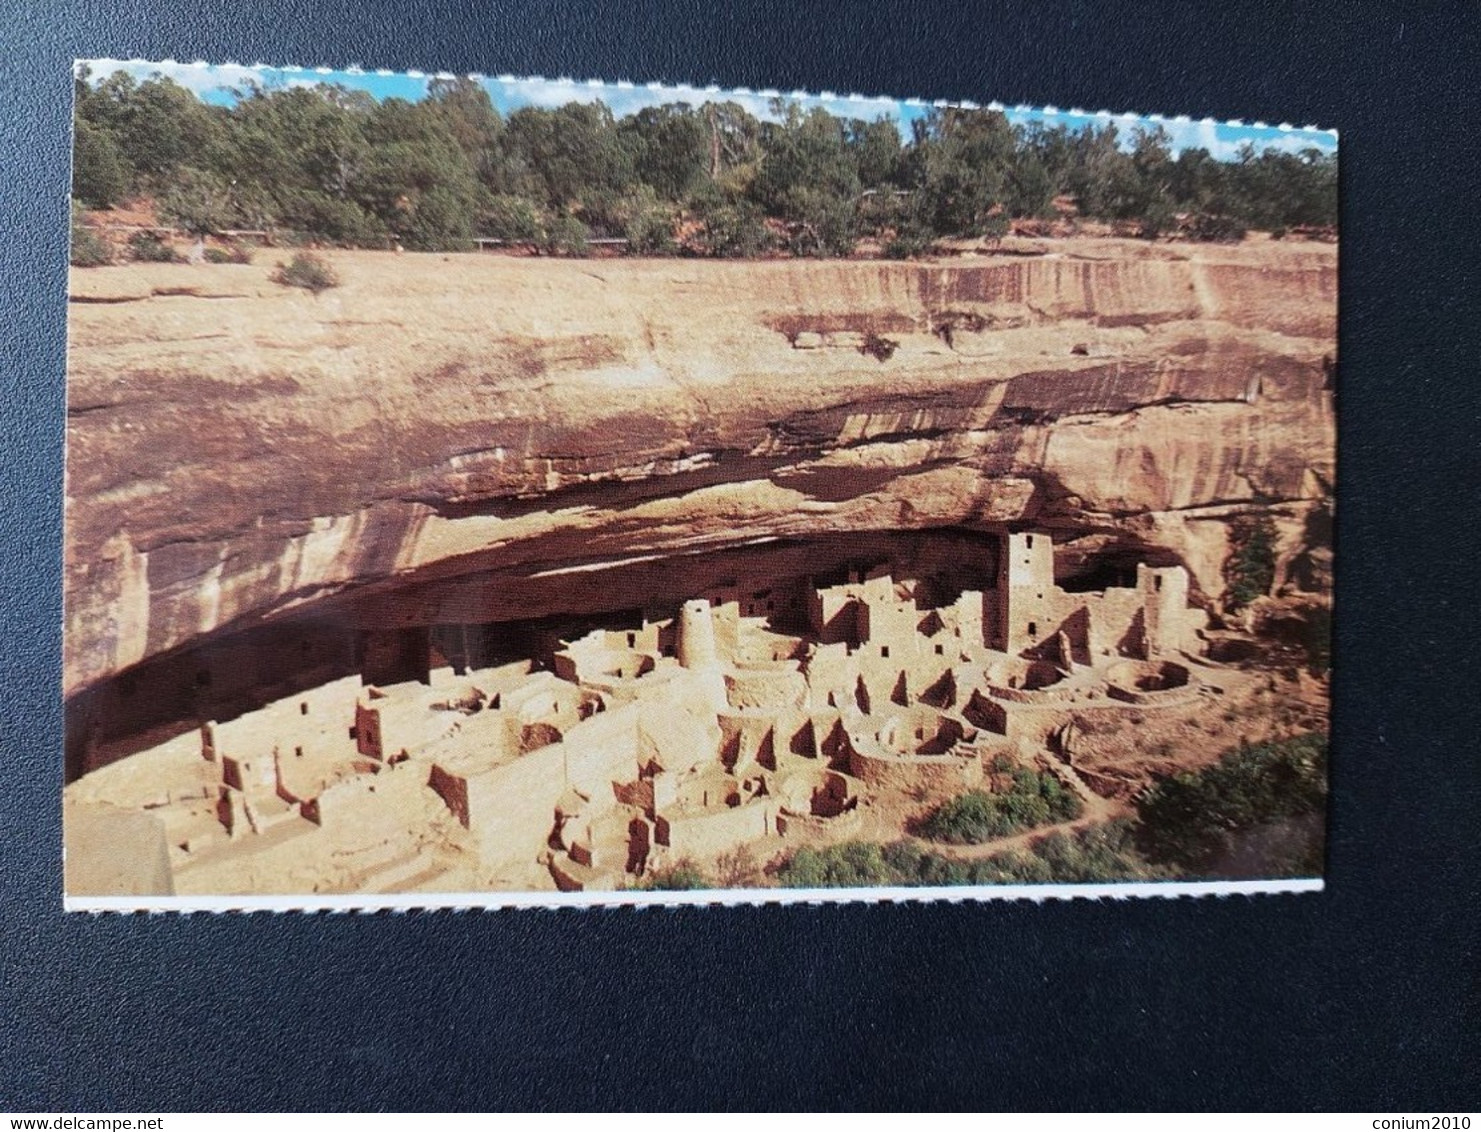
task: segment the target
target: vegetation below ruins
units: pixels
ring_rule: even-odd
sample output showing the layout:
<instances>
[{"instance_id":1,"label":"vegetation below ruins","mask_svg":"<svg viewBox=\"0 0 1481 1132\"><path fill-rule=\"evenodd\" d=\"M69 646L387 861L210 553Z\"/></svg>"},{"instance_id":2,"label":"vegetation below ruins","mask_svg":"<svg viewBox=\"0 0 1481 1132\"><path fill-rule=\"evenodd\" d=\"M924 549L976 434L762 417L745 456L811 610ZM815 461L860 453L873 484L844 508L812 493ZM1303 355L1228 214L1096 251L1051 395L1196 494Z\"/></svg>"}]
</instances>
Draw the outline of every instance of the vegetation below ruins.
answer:
<instances>
[{"instance_id":1,"label":"vegetation below ruins","mask_svg":"<svg viewBox=\"0 0 1481 1132\"><path fill-rule=\"evenodd\" d=\"M1084 808L1079 798L1050 773L1020 768L1011 770L1011 786L1004 792L969 791L935 808L916 823L913 832L931 840L953 844L977 844L1040 826L1074 820L1081 816ZM1002 774L1004 769L995 765L994 772Z\"/></svg>"},{"instance_id":2,"label":"vegetation below ruins","mask_svg":"<svg viewBox=\"0 0 1481 1132\"><path fill-rule=\"evenodd\" d=\"M662 890L675 891L698 890L716 887L693 861L685 860L666 868L652 871L646 876L638 887L644 890Z\"/></svg>"},{"instance_id":3,"label":"vegetation below ruins","mask_svg":"<svg viewBox=\"0 0 1481 1132\"><path fill-rule=\"evenodd\" d=\"M580 254L592 237L626 240L631 254L847 256L861 238L875 239L884 254L901 257L924 253L940 238L1001 236L1012 218L1086 217L1125 226L1128 234L1237 241L1247 229L1326 228L1336 224L1336 159L1313 148L1298 154L1244 147L1233 162L1218 161L1200 147L1175 152L1164 129L1139 127L1125 140L1115 127L1013 126L1001 111L933 107L903 140L894 121L843 119L778 99L775 121L761 120L736 103L656 106L619 119L600 102L523 108L501 117L484 88L470 79L433 79L425 98L415 103L335 86L248 88L232 106L209 105L165 77L138 82L120 71L94 85L84 67L76 82L73 196L93 209L151 196L163 221L196 235L235 229L274 230L279 237L349 246L457 250L479 236L564 254Z\"/></svg>"},{"instance_id":4,"label":"vegetation below ruins","mask_svg":"<svg viewBox=\"0 0 1481 1132\"><path fill-rule=\"evenodd\" d=\"M1016 850L995 856L977 866L980 883L1085 883L1171 879L1169 872L1147 861L1137 853L1134 840L1134 822L1123 818L1067 833L1056 831L1034 840L1027 850Z\"/></svg>"},{"instance_id":5,"label":"vegetation below ruins","mask_svg":"<svg viewBox=\"0 0 1481 1132\"><path fill-rule=\"evenodd\" d=\"M1267 877L1320 875L1322 868L1321 822L1300 822L1321 815L1325 807L1327 736L1313 732L1229 751L1216 765L1158 781L1138 799L1135 818L1121 818L1070 832L1054 831L1033 840L1027 847L968 862L904 841L890 845L855 842L794 852L772 871L779 883L792 888L1147 881L1220 876L1241 847L1258 842L1258 872ZM954 829L967 828L982 808L977 798L1005 798L973 792L934 810ZM1287 836L1260 837L1285 825Z\"/></svg>"},{"instance_id":6,"label":"vegetation below ruins","mask_svg":"<svg viewBox=\"0 0 1481 1132\"><path fill-rule=\"evenodd\" d=\"M789 856L775 871L778 882L787 887L934 886L1039 883L1080 883L1168 879L1170 873L1146 861L1136 849L1132 822L1126 818L1067 833L1054 832L1034 840L1028 847L973 861L957 860L904 841L885 846L855 841L820 849L801 849Z\"/></svg>"},{"instance_id":7,"label":"vegetation below ruins","mask_svg":"<svg viewBox=\"0 0 1481 1132\"><path fill-rule=\"evenodd\" d=\"M1160 780L1137 799L1137 844L1147 859L1186 875L1217 875L1239 841L1261 830L1323 813L1327 789L1327 735L1321 732L1308 733L1240 748L1226 753L1215 765ZM1312 826L1311 835L1281 849L1264 863L1269 875L1320 875L1323 849L1319 825Z\"/></svg>"}]
</instances>

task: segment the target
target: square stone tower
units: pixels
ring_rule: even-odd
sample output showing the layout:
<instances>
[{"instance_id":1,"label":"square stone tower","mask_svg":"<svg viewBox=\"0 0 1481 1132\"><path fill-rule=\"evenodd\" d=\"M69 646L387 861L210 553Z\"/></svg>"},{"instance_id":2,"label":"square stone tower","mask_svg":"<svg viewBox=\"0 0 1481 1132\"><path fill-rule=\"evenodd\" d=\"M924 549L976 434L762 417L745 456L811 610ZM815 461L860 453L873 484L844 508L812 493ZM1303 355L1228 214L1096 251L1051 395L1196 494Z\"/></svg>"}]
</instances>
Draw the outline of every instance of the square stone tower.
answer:
<instances>
[{"instance_id":1,"label":"square stone tower","mask_svg":"<svg viewBox=\"0 0 1481 1132\"><path fill-rule=\"evenodd\" d=\"M1189 616L1188 603L1189 575L1183 566L1156 568L1138 564L1137 587L1142 595L1147 656L1176 652L1185 646Z\"/></svg>"},{"instance_id":2,"label":"square stone tower","mask_svg":"<svg viewBox=\"0 0 1481 1132\"><path fill-rule=\"evenodd\" d=\"M1057 625L1051 624L1055 601L1052 539L1044 533L1014 533L1006 536L999 566L998 595L998 624L995 647L1014 655L1041 642L1056 631Z\"/></svg>"}]
</instances>

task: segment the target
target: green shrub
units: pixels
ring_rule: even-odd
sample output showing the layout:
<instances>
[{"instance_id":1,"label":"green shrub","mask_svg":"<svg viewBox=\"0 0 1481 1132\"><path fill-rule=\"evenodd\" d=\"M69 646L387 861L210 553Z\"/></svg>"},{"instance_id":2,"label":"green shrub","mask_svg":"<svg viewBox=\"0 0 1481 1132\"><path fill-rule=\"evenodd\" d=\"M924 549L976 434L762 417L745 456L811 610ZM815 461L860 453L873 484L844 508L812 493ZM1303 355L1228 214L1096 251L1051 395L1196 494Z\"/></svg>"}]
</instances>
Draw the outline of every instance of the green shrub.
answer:
<instances>
[{"instance_id":1,"label":"green shrub","mask_svg":"<svg viewBox=\"0 0 1481 1132\"><path fill-rule=\"evenodd\" d=\"M252 254L250 249L243 245L234 243L223 247L210 246L205 249L204 254L207 263L217 264L249 265L252 261Z\"/></svg>"},{"instance_id":2,"label":"green shrub","mask_svg":"<svg viewBox=\"0 0 1481 1132\"><path fill-rule=\"evenodd\" d=\"M993 795L980 791L971 791L938 806L920 823L919 832L932 840L958 844L978 843L1007 835L1017 828L1007 817Z\"/></svg>"},{"instance_id":3,"label":"green shrub","mask_svg":"<svg viewBox=\"0 0 1481 1132\"><path fill-rule=\"evenodd\" d=\"M272 281L282 285L307 289L316 295L322 291L339 285L339 278L330 265L319 256L309 252L302 252L294 255L287 265L280 264L271 277Z\"/></svg>"},{"instance_id":4,"label":"green shrub","mask_svg":"<svg viewBox=\"0 0 1481 1132\"><path fill-rule=\"evenodd\" d=\"M839 199L823 191L807 187L797 187L788 193L782 213L788 221L787 247L795 256L846 257L853 252L857 239L855 209L851 202Z\"/></svg>"},{"instance_id":5,"label":"green shrub","mask_svg":"<svg viewBox=\"0 0 1481 1132\"><path fill-rule=\"evenodd\" d=\"M1326 803L1327 737L1323 733L1315 732L1230 750L1213 766L1159 780L1137 799L1138 845L1149 860L1196 875L1206 874L1230 848L1233 836L1288 819L1321 813ZM1273 867L1306 870L1305 855L1301 861L1273 862Z\"/></svg>"},{"instance_id":6,"label":"green shrub","mask_svg":"<svg viewBox=\"0 0 1481 1132\"><path fill-rule=\"evenodd\" d=\"M585 224L575 216L561 215L552 219L546 228L542 244L543 250L549 254L575 256L584 255L588 249L588 230Z\"/></svg>"},{"instance_id":7,"label":"green shrub","mask_svg":"<svg viewBox=\"0 0 1481 1132\"><path fill-rule=\"evenodd\" d=\"M1186 233L1190 238L1201 241L1230 243L1241 241L1244 237L1246 229L1240 221L1226 215L1199 213L1190 219L1185 228Z\"/></svg>"},{"instance_id":8,"label":"green shrub","mask_svg":"<svg viewBox=\"0 0 1481 1132\"><path fill-rule=\"evenodd\" d=\"M746 258L760 255L772 246L772 235L765 225L759 210L747 203L734 204L703 201L699 209L701 232L698 242L700 250L707 255L723 258Z\"/></svg>"},{"instance_id":9,"label":"green shrub","mask_svg":"<svg viewBox=\"0 0 1481 1132\"><path fill-rule=\"evenodd\" d=\"M93 267L106 265L112 263L112 250L110 244L92 228L82 223L79 217L80 210L74 207L71 227L70 244L70 262L75 267Z\"/></svg>"},{"instance_id":10,"label":"green shrub","mask_svg":"<svg viewBox=\"0 0 1481 1132\"><path fill-rule=\"evenodd\" d=\"M977 226L977 234L990 241L998 241L1008 234L1011 224L1009 216L1003 212L998 212L984 218Z\"/></svg>"},{"instance_id":11,"label":"green shrub","mask_svg":"<svg viewBox=\"0 0 1481 1132\"><path fill-rule=\"evenodd\" d=\"M921 227L904 227L898 231L883 244L882 253L888 259L907 259L930 255L934 250L935 242L931 233Z\"/></svg>"},{"instance_id":12,"label":"green shrub","mask_svg":"<svg viewBox=\"0 0 1481 1132\"><path fill-rule=\"evenodd\" d=\"M1020 849L996 855L984 861L974 863L972 870L973 883L986 884L1041 884L1054 882L1053 868L1049 863L1029 850Z\"/></svg>"},{"instance_id":13,"label":"green shrub","mask_svg":"<svg viewBox=\"0 0 1481 1132\"><path fill-rule=\"evenodd\" d=\"M1275 579L1275 552L1276 532L1273 522L1267 513L1239 515L1231 522L1230 531L1231 550L1224 568L1227 591L1226 600L1230 610L1238 610L1270 592Z\"/></svg>"},{"instance_id":14,"label":"green shrub","mask_svg":"<svg viewBox=\"0 0 1481 1132\"><path fill-rule=\"evenodd\" d=\"M587 238L620 238L625 235L627 224L639 210L657 202L651 193L644 193L641 186L636 194L625 193L612 186L591 186L580 194L571 213L585 225Z\"/></svg>"},{"instance_id":15,"label":"green shrub","mask_svg":"<svg viewBox=\"0 0 1481 1132\"><path fill-rule=\"evenodd\" d=\"M175 172L174 179L159 196L156 208L161 220L193 236L203 238L231 225L235 218L230 203L231 188L229 183L216 174L190 168L180 168Z\"/></svg>"},{"instance_id":16,"label":"green shrub","mask_svg":"<svg viewBox=\"0 0 1481 1132\"><path fill-rule=\"evenodd\" d=\"M472 225L473 205L454 189L443 185L435 185L419 196L414 209L398 224L398 234L405 247L416 251L457 252L468 251L474 247Z\"/></svg>"},{"instance_id":17,"label":"green shrub","mask_svg":"<svg viewBox=\"0 0 1481 1132\"><path fill-rule=\"evenodd\" d=\"M994 794L981 791L970 791L938 806L919 822L916 832L929 839L951 844L977 844L1044 825L1076 820L1084 811L1080 799L1053 775L1021 768L1013 771L1012 787L1007 792Z\"/></svg>"},{"instance_id":18,"label":"green shrub","mask_svg":"<svg viewBox=\"0 0 1481 1132\"><path fill-rule=\"evenodd\" d=\"M672 211L662 206L655 205L638 209L627 222L624 232L628 242L628 254L643 256L660 256L673 254L678 250L674 237L675 219Z\"/></svg>"},{"instance_id":19,"label":"green shrub","mask_svg":"<svg viewBox=\"0 0 1481 1132\"><path fill-rule=\"evenodd\" d=\"M112 130L97 127L84 118L76 117L75 122L72 180L72 192L77 199L94 208L109 208L123 198L130 188L131 170Z\"/></svg>"},{"instance_id":20,"label":"green shrub","mask_svg":"<svg viewBox=\"0 0 1481 1132\"><path fill-rule=\"evenodd\" d=\"M1132 819L1123 818L1077 830L1069 835L1056 831L1036 840L1031 847L1034 859L1043 863L1052 881L1058 883L1088 883L1164 879L1169 875L1166 870L1147 861L1138 850L1135 837L1136 827Z\"/></svg>"},{"instance_id":21,"label":"green shrub","mask_svg":"<svg viewBox=\"0 0 1481 1132\"><path fill-rule=\"evenodd\" d=\"M182 263L184 258L178 254L167 240L152 232L141 231L134 234L129 240L130 257L139 262Z\"/></svg>"},{"instance_id":22,"label":"green shrub","mask_svg":"<svg viewBox=\"0 0 1481 1132\"><path fill-rule=\"evenodd\" d=\"M496 195L491 197L483 213L481 229L489 238L514 243L541 243L544 238L544 228L540 211L534 203L526 197L513 195Z\"/></svg>"},{"instance_id":23,"label":"green shrub","mask_svg":"<svg viewBox=\"0 0 1481 1132\"><path fill-rule=\"evenodd\" d=\"M885 861L881 845L862 842L849 842L820 849L800 849L789 857L778 871L778 879L788 887L816 888L825 887L866 887L897 883L898 872Z\"/></svg>"},{"instance_id":24,"label":"green shrub","mask_svg":"<svg viewBox=\"0 0 1481 1132\"><path fill-rule=\"evenodd\" d=\"M1145 239L1155 239L1164 234L1173 227L1175 220L1174 208L1167 200L1158 198L1148 203L1141 217L1139 235Z\"/></svg>"},{"instance_id":25,"label":"green shrub","mask_svg":"<svg viewBox=\"0 0 1481 1132\"><path fill-rule=\"evenodd\" d=\"M684 860L664 869L657 870L647 875L640 886L646 890L680 891L689 890L701 890L715 887L692 861Z\"/></svg>"},{"instance_id":26,"label":"green shrub","mask_svg":"<svg viewBox=\"0 0 1481 1132\"><path fill-rule=\"evenodd\" d=\"M954 859L904 840L887 846L854 841L821 849L798 849L777 870L778 881L788 887L944 886L1009 884L1098 883L1167 879L1170 871L1146 860L1137 849L1132 820L1120 819L1065 834L1057 831L1035 840L1028 847L969 861Z\"/></svg>"},{"instance_id":27,"label":"green shrub","mask_svg":"<svg viewBox=\"0 0 1481 1132\"><path fill-rule=\"evenodd\" d=\"M287 198L279 217L285 227L295 234L290 237L300 244L329 243L340 246L385 247L389 231L384 221L351 200L344 200L315 193L286 193Z\"/></svg>"},{"instance_id":28,"label":"green shrub","mask_svg":"<svg viewBox=\"0 0 1481 1132\"><path fill-rule=\"evenodd\" d=\"M963 862L944 857L904 841L885 847L882 852L883 859L891 871L891 884L910 886L933 886L975 884L977 862Z\"/></svg>"}]
</instances>

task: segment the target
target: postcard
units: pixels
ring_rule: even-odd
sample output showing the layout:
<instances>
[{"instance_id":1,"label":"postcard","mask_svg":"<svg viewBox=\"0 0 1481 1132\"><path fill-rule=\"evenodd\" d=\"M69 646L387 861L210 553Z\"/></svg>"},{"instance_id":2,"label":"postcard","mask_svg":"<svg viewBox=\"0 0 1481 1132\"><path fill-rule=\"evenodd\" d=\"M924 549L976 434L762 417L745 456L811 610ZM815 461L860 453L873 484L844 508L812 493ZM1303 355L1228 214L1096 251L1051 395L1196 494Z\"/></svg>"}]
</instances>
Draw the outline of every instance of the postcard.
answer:
<instances>
[{"instance_id":1,"label":"postcard","mask_svg":"<svg viewBox=\"0 0 1481 1132\"><path fill-rule=\"evenodd\" d=\"M1314 128L862 97L502 78L92 60L76 65L65 513L65 904L69 909L252 910L1169 895L1319 890L1325 842L1337 363L1337 136Z\"/></svg>"}]
</instances>

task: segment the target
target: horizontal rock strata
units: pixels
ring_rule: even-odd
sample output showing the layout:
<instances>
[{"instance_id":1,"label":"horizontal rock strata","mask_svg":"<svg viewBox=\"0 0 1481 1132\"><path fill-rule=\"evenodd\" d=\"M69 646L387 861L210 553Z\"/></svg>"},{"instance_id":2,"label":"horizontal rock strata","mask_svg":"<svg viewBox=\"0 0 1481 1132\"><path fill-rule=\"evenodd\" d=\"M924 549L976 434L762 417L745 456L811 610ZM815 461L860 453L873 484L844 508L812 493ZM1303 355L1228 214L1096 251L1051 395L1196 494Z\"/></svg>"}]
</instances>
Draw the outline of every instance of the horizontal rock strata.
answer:
<instances>
[{"instance_id":1,"label":"horizontal rock strata","mask_svg":"<svg viewBox=\"0 0 1481 1132\"><path fill-rule=\"evenodd\" d=\"M489 620L557 612L563 600L601 601L603 566L823 535L949 527L989 530L1030 522L1056 531L1067 561L1117 547L1151 548L1188 566L1201 599L1219 597L1229 516L1256 503L1275 506L1285 568L1307 553L1312 514L1332 484L1336 266L1332 247L1262 242L1229 247L1086 240L1053 242L1047 255L965 257L929 263L530 259L327 252L344 283L316 296L270 283L273 251L253 265L141 265L73 271L70 334L66 541L66 691L72 695L145 660L237 628L305 614L329 599L367 625L408 609L412 619L434 620L458 605Z\"/></svg>"}]
</instances>

